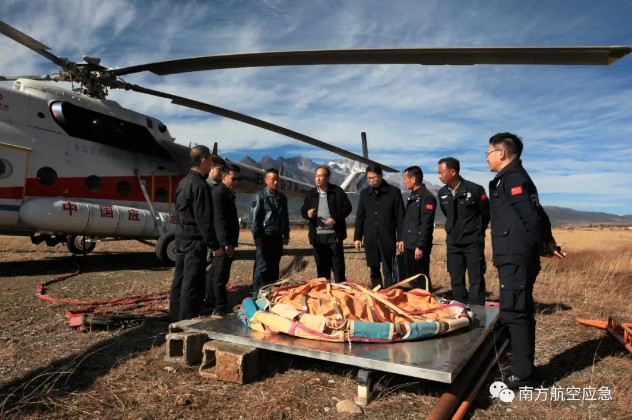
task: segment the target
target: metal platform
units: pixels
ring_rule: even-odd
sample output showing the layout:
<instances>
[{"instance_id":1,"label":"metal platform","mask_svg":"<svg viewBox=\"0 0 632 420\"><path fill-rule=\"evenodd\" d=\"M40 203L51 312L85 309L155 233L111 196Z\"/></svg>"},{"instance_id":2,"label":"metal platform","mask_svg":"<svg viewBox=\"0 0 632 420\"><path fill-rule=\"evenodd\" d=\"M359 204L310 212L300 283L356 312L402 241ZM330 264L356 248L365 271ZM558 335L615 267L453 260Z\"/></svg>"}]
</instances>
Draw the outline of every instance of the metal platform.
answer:
<instances>
[{"instance_id":1,"label":"metal platform","mask_svg":"<svg viewBox=\"0 0 632 420\"><path fill-rule=\"evenodd\" d=\"M239 344L295 355L413 377L447 383L452 383L498 321L498 308L477 306L472 309L474 316L473 324L469 327L447 335L419 341L400 343L337 343L299 338L283 334L275 335L256 332L248 328L235 316L193 324L185 328L188 331L198 331L206 333L210 339Z\"/></svg>"}]
</instances>

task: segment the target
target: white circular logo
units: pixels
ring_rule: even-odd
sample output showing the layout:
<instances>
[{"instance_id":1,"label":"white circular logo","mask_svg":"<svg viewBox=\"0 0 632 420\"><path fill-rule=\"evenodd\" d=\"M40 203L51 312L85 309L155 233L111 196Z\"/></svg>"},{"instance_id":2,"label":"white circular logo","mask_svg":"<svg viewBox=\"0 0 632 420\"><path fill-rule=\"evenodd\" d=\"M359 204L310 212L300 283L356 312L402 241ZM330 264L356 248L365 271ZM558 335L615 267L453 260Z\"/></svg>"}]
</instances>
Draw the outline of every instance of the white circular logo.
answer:
<instances>
[{"instance_id":1,"label":"white circular logo","mask_svg":"<svg viewBox=\"0 0 632 420\"><path fill-rule=\"evenodd\" d=\"M513 391L509 389L504 389L499 392L499 398L502 402L509 403L513 401L515 397L515 395Z\"/></svg>"},{"instance_id":2,"label":"white circular logo","mask_svg":"<svg viewBox=\"0 0 632 420\"><path fill-rule=\"evenodd\" d=\"M498 381L493 383L492 383L489 389L490 393L494 398L498 398L499 394L503 389L507 389L507 385L502 382Z\"/></svg>"}]
</instances>

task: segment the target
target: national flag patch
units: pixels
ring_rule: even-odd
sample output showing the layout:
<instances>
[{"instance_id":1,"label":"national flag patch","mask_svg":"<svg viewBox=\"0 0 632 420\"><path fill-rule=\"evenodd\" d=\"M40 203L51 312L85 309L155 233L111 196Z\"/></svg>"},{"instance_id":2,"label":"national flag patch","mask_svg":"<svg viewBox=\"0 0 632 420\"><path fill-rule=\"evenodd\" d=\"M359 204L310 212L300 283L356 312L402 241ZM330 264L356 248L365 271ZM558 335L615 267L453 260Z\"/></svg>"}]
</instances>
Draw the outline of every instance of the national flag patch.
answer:
<instances>
[{"instance_id":1,"label":"national flag patch","mask_svg":"<svg viewBox=\"0 0 632 420\"><path fill-rule=\"evenodd\" d=\"M523 190L521 186L517 187L515 187L511 189L511 195L518 195L523 193Z\"/></svg>"},{"instance_id":2,"label":"national flag patch","mask_svg":"<svg viewBox=\"0 0 632 420\"><path fill-rule=\"evenodd\" d=\"M426 209L430 210L434 209L434 205L430 204L427 204L426 207Z\"/></svg>"},{"instance_id":3,"label":"national flag patch","mask_svg":"<svg viewBox=\"0 0 632 420\"><path fill-rule=\"evenodd\" d=\"M487 199L487 195L485 194L484 193L481 197L482 200L486 200Z\"/></svg>"}]
</instances>

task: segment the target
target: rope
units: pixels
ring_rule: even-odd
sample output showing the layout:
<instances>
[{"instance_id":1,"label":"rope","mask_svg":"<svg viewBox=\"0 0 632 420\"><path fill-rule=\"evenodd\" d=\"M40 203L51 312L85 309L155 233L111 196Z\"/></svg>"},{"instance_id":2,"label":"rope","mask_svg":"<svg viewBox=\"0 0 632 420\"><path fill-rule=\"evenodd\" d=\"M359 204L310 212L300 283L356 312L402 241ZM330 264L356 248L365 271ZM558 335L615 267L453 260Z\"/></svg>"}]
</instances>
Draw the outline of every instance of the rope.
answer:
<instances>
[{"instance_id":1,"label":"rope","mask_svg":"<svg viewBox=\"0 0 632 420\"><path fill-rule=\"evenodd\" d=\"M135 309L148 308L136 313L141 314L158 311L163 312L168 312L168 307L147 307L155 304L168 302L170 291L155 292L144 294L123 296L109 300L97 301L80 301L71 299L55 298L47 295L47 287L52 284L57 283L82 274L80 266L74 261L69 261L76 267L76 271L72 273L59 276L51 280L41 283L37 285L37 297L48 302L70 304L90 307L83 309L70 310L66 311L67 318L79 317L86 313L105 315L134 310ZM226 289L231 290L236 288L236 286L227 286ZM100 307L104 307L103 311L95 311ZM121 308L115 308L112 307L127 305Z\"/></svg>"}]
</instances>

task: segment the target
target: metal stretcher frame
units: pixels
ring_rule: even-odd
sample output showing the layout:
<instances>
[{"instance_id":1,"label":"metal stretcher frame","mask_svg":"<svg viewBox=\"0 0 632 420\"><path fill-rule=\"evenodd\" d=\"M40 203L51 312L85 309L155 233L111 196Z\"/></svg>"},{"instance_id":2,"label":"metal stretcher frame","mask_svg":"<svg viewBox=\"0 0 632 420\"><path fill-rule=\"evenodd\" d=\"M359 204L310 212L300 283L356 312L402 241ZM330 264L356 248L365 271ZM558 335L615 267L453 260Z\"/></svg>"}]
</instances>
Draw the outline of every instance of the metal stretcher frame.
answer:
<instances>
[{"instance_id":1,"label":"metal stretcher frame","mask_svg":"<svg viewBox=\"0 0 632 420\"><path fill-rule=\"evenodd\" d=\"M202 322L185 327L185 331L196 331L206 333L210 339L249 346L283 353L338 363L445 383L452 383L490 332L498 320L498 307L488 306L473 306L474 319L472 325L454 332L419 341L395 343L338 343L300 338L283 334L267 334L254 331L245 326L235 315L210 321Z\"/></svg>"}]
</instances>

